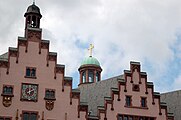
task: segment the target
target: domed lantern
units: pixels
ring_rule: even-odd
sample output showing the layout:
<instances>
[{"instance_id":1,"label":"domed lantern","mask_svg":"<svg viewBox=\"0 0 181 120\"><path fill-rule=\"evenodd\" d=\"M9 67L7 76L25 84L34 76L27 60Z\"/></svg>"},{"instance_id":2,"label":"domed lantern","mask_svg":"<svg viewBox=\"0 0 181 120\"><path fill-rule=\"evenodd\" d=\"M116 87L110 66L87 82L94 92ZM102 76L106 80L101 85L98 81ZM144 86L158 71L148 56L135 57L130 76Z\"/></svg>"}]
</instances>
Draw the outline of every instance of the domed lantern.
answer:
<instances>
[{"instance_id":1,"label":"domed lantern","mask_svg":"<svg viewBox=\"0 0 181 120\"><path fill-rule=\"evenodd\" d=\"M82 62L78 70L79 70L80 76L80 84L90 83L94 83L100 81L101 79L101 75L102 69L98 60L94 57L92 57L92 49L95 47L91 44L89 49L90 53L90 56L85 58Z\"/></svg>"},{"instance_id":2,"label":"domed lantern","mask_svg":"<svg viewBox=\"0 0 181 120\"><path fill-rule=\"evenodd\" d=\"M39 28L40 26L40 20L42 16L40 12L40 11L39 7L35 5L35 2L33 2L33 4L28 7L26 13L24 15L25 19L26 17L25 25L25 29L27 29L27 27Z\"/></svg>"}]
</instances>

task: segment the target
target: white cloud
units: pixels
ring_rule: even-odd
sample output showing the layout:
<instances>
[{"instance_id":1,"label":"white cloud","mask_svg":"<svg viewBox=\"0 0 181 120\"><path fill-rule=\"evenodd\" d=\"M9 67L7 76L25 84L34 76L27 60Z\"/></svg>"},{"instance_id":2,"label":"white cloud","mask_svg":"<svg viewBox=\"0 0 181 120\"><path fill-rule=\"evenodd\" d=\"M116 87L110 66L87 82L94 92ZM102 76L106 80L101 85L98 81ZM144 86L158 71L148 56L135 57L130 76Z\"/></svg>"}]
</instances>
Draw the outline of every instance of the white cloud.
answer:
<instances>
[{"instance_id":1,"label":"white cloud","mask_svg":"<svg viewBox=\"0 0 181 120\"><path fill-rule=\"evenodd\" d=\"M139 1L141 0L78 0L74 1L70 0L55 0L47 1L41 0L36 3L40 7L43 17L41 23L41 27L46 30L43 30L45 39L50 39L51 43L51 51L58 51L58 61L65 64L66 66L67 75L73 75L78 68L82 60L86 54L86 49L81 47L76 44L78 37L80 44L84 44L82 45L93 43L95 47L94 53L93 55L98 58L103 68L103 74L104 78L123 73L123 69L129 69L129 61L133 60L140 61L143 66L146 59L154 72L150 72L150 80L155 81L159 80L160 76L164 76L168 70L168 66L165 65L173 61L175 55L171 48L174 47L176 40L176 30L181 27L181 0L150 0ZM0 7L4 13L5 11L7 16L0 15L0 24L5 31L0 30L0 43L5 46L1 48L1 52L11 45L15 45L17 34L22 33L24 28L23 14L29 4L26 0L22 6L22 0L17 0L16 3L8 0L6 2L0 3L0 6L9 6L7 7ZM9 21L9 24L2 24L2 21ZM143 67L143 69L149 72L150 68ZM17 7L13 5L17 3ZM6 39L6 43L2 42Z\"/></svg>"},{"instance_id":2,"label":"white cloud","mask_svg":"<svg viewBox=\"0 0 181 120\"><path fill-rule=\"evenodd\" d=\"M181 88L181 75L179 75L174 81L173 86L175 90L180 90Z\"/></svg>"}]
</instances>

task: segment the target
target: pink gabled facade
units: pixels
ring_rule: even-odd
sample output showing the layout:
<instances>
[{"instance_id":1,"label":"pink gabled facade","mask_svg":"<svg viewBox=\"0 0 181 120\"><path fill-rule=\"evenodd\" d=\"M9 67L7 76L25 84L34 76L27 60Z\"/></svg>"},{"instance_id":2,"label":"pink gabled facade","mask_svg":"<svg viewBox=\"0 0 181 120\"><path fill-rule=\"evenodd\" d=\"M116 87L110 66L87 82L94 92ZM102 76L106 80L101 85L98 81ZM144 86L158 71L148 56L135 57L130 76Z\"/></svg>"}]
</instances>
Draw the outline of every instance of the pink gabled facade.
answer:
<instances>
[{"instance_id":1,"label":"pink gabled facade","mask_svg":"<svg viewBox=\"0 0 181 120\"><path fill-rule=\"evenodd\" d=\"M154 92L153 82L147 82L147 76L145 72L141 72L140 63L136 62L130 62L130 70L125 70L123 75L104 80L101 81L101 75L102 69L97 59L91 56L85 59L78 70L80 74L80 83L77 89L72 89L72 77L65 77L65 66L57 63L57 54L49 51L49 40L42 40L42 29L40 29L40 20L42 16L38 7L34 3L29 6L24 16L26 18L25 23L25 37L18 37L17 47L15 48L10 47L7 53L0 55L0 90L1 94L0 105L0 120L173 120L173 117L167 115L167 106L161 102L159 93Z\"/></svg>"},{"instance_id":2,"label":"pink gabled facade","mask_svg":"<svg viewBox=\"0 0 181 120\"><path fill-rule=\"evenodd\" d=\"M25 37L18 37L18 43L17 48L9 48L9 52L1 56L0 65L0 89L1 93L0 106L0 119L11 120L33 120L37 119L46 120L74 120L72 119L81 120L86 120L86 112L80 104L79 99L79 91L72 90L72 77L64 77L64 72L65 68L64 65L57 64L57 54L49 51L49 41L45 40L42 40L42 31L39 26L35 26L31 25L30 21L37 20L39 23L38 18L41 14L35 13L37 12L32 10L39 8L33 4L28 9L25 15L28 14L29 18L26 18L26 24L25 33Z\"/></svg>"},{"instance_id":3,"label":"pink gabled facade","mask_svg":"<svg viewBox=\"0 0 181 120\"><path fill-rule=\"evenodd\" d=\"M111 94L111 98L109 99L105 99L105 112L101 113L100 114L100 119L102 120L106 119L110 120L114 118L116 120L116 118L119 120L167 120L167 111L165 106L160 105L160 97L158 93L154 93L153 90L154 92L153 84L147 82L147 77L146 73L140 71L140 64L135 62L131 62L131 67L130 71L125 70L124 73L124 79L122 79L118 80L118 90L114 89L112 89Z\"/></svg>"}]
</instances>

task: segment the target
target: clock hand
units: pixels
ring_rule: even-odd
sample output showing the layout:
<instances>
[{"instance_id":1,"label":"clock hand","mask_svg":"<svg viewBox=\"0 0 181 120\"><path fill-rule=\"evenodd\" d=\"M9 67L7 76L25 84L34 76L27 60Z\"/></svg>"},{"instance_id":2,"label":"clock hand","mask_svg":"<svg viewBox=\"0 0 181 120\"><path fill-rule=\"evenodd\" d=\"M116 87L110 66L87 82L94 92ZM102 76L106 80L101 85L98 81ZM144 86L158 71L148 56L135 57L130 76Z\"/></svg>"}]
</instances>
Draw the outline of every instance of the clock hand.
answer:
<instances>
[{"instance_id":1,"label":"clock hand","mask_svg":"<svg viewBox=\"0 0 181 120\"><path fill-rule=\"evenodd\" d=\"M30 87L27 89L29 89L28 92L30 95L29 90L30 92Z\"/></svg>"},{"instance_id":2,"label":"clock hand","mask_svg":"<svg viewBox=\"0 0 181 120\"><path fill-rule=\"evenodd\" d=\"M29 94L36 89L31 89L33 90L29 90L27 93Z\"/></svg>"}]
</instances>

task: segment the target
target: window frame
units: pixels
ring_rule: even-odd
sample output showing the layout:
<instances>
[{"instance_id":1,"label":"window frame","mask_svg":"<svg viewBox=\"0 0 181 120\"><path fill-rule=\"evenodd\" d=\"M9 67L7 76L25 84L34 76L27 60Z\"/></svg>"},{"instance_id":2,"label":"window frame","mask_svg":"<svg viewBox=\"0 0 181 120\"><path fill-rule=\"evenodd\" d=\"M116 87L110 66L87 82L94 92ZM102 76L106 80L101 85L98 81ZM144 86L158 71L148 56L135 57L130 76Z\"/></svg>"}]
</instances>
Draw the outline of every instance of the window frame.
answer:
<instances>
[{"instance_id":1,"label":"window frame","mask_svg":"<svg viewBox=\"0 0 181 120\"><path fill-rule=\"evenodd\" d=\"M128 95L126 95L125 98L125 107L132 107L132 96ZM129 102L130 102L128 105L127 98L130 98Z\"/></svg>"},{"instance_id":2,"label":"window frame","mask_svg":"<svg viewBox=\"0 0 181 120\"><path fill-rule=\"evenodd\" d=\"M141 101L141 107L146 108L147 108L147 97L141 97L140 103ZM143 107L142 100L144 100L144 105Z\"/></svg>"},{"instance_id":3,"label":"window frame","mask_svg":"<svg viewBox=\"0 0 181 120\"><path fill-rule=\"evenodd\" d=\"M83 71L82 74L82 83L86 83L86 71Z\"/></svg>"},{"instance_id":4,"label":"window frame","mask_svg":"<svg viewBox=\"0 0 181 120\"><path fill-rule=\"evenodd\" d=\"M152 120L150 119L156 120L156 118L155 117L147 116L140 116L136 115L122 114L117 114L117 120L126 120L123 118L127 117L127 120L130 120L131 117L132 120L136 120L134 119L139 120L141 118L144 120L145 119L147 119L145 118Z\"/></svg>"},{"instance_id":5,"label":"window frame","mask_svg":"<svg viewBox=\"0 0 181 120\"><path fill-rule=\"evenodd\" d=\"M88 71L88 82L93 83L94 81L94 75L95 77L94 72L94 70L89 69ZM91 81L89 78L92 78Z\"/></svg>"},{"instance_id":6,"label":"window frame","mask_svg":"<svg viewBox=\"0 0 181 120\"><path fill-rule=\"evenodd\" d=\"M56 96L55 91L57 90L53 89L50 89L46 88L45 91L45 95L44 99L47 100L56 100L56 97L55 94ZM54 96L52 97L47 97L47 92L53 92L54 94Z\"/></svg>"},{"instance_id":7,"label":"window frame","mask_svg":"<svg viewBox=\"0 0 181 120\"><path fill-rule=\"evenodd\" d=\"M29 114L28 115L28 120L30 120L30 115L32 114L36 114L36 120L38 120L39 116L37 111L22 111L21 118L23 120L25 119L23 118L25 113Z\"/></svg>"},{"instance_id":8,"label":"window frame","mask_svg":"<svg viewBox=\"0 0 181 120\"><path fill-rule=\"evenodd\" d=\"M99 82L100 80L100 74L97 70L96 72L96 82Z\"/></svg>"},{"instance_id":9,"label":"window frame","mask_svg":"<svg viewBox=\"0 0 181 120\"><path fill-rule=\"evenodd\" d=\"M25 78L31 78L36 79L37 77L36 78L37 73L36 75L37 70L36 67L26 67L25 74ZM29 73L30 72L28 75L28 69L30 70ZM34 74L33 72L34 69Z\"/></svg>"},{"instance_id":10,"label":"window frame","mask_svg":"<svg viewBox=\"0 0 181 120\"><path fill-rule=\"evenodd\" d=\"M8 116L0 116L0 120L2 117L3 120L8 119L12 120L12 117Z\"/></svg>"},{"instance_id":11,"label":"window frame","mask_svg":"<svg viewBox=\"0 0 181 120\"><path fill-rule=\"evenodd\" d=\"M12 85L3 85L2 92L2 94L0 95L5 96L15 96L13 95L14 93L14 86ZM5 92L4 93L5 89L4 91L5 87L10 88L12 88L12 92L11 93Z\"/></svg>"}]
</instances>

